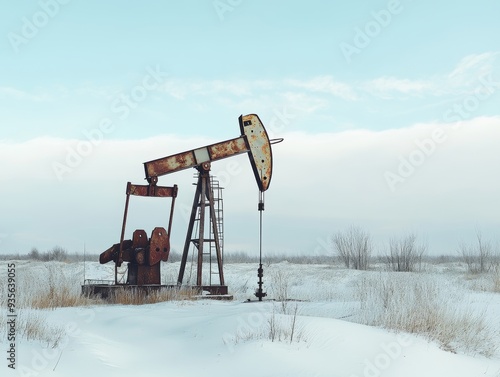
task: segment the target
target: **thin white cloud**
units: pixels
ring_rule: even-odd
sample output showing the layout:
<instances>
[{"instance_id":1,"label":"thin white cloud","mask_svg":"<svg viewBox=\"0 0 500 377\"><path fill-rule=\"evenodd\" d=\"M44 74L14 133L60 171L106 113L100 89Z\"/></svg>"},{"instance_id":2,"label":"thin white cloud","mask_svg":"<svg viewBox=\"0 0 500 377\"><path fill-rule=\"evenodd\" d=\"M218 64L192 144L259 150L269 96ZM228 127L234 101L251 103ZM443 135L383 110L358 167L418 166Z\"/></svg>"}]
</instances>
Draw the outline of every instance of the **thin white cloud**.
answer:
<instances>
[{"instance_id":1,"label":"thin white cloud","mask_svg":"<svg viewBox=\"0 0 500 377\"><path fill-rule=\"evenodd\" d=\"M284 93L301 93L312 102L320 100L328 101L332 97L343 100L354 101L361 99L364 93L384 99L423 97L453 96L474 93L480 84L479 78L494 74L498 64L498 51L485 53L466 56L448 73L415 79L401 78L390 76L384 76L353 84L336 80L332 75L324 75L304 79L286 78L279 80L213 80L171 79L165 83L163 90L174 98L186 99L191 96L220 97L218 101L227 102L229 96L236 97L238 101L249 96L257 97L270 96L288 96ZM324 106L312 106L318 109Z\"/></svg>"},{"instance_id":2,"label":"thin white cloud","mask_svg":"<svg viewBox=\"0 0 500 377\"><path fill-rule=\"evenodd\" d=\"M202 96L225 95L243 96L251 94L251 89L256 86L263 86L265 82L261 81L253 83L237 80L204 80L182 79L168 79L162 87L162 90L177 99L185 99L189 96Z\"/></svg>"},{"instance_id":3,"label":"thin white cloud","mask_svg":"<svg viewBox=\"0 0 500 377\"><path fill-rule=\"evenodd\" d=\"M164 100L166 96L191 103L195 110L221 105L227 108L261 113L282 107L293 108L298 113L313 114L349 101L364 101L364 109L377 108L377 99L390 100L402 100L421 99L432 100L432 107L445 100L455 100L457 96L475 94L482 86L480 78L488 77L496 83L500 80L498 52L488 52L464 57L448 72L427 77L412 79L402 77L384 76L358 82L343 82L330 75L325 75L303 78L260 79L256 80L247 79L218 79L168 78L154 95L158 98ZM0 87L0 99L12 99L22 101L44 101L70 98L72 94L84 97L98 98L107 101L116 96L116 89L109 86L95 86L83 83L79 88L69 88L54 87L43 90L28 91L12 87Z\"/></svg>"},{"instance_id":4,"label":"thin white cloud","mask_svg":"<svg viewBox=\"0 0 500 377\"><path fill-rule=\"evenodd\" d=\"M435 89L435 85L432 81L418 80L400 79L393 77L382 77L369 81L362 86L365 90L373 94L375 94L385 99L392 98L398 94L408 94L420 96L429 91Z\"/></svg>"},{"instance_id":5,"label":"thin white cloud","mask_svg":"<svg viewBox=\"0 0 500 377\"><path fill-rule=\"evenodd\" d=\"M451 72L444 74L431 76L416 80L386 76L370 80L360 85L363 90L370 94L383 99L404 98L428 96L441 96L473 94L481 85L480 79L489 76L500 76L497 72L500 67L498 60L499 52L487 52L487 53L471 55L464 57Z\"/></svg>"},{"instance_id":6,"label":"thin white cloud","mask_svg":"<svg viewBox=\"0 0 500 377\"><path fill-rule=\"evenodd\" d=\"M119 92L120 94L120 89L116 87L106 86L102 86L94 85L86 83L79 87L75 89L74 93L81 96L85 96L100 100L107 101L112 100Z\"/></svg>"},{"instance_id":7,"label":"thin white cloud","mask_svg":"<svg viewBox=\"0 0 500 377\"><path fill-rule=\"evenodd\" d=\"M9 100L30 101L39 102L51 100L51 96L48 93L30 92L10 87L0 87L0 100Z\"/></svg>"},{"instance_id":8,"label":"thin white cloud","mask_svg":"<svg viewBox=\"0 0 500 377\"><path fill-rule=\"evenodd\" d=\"M462 84L469 81L471 76L485 75L492 73L495 67L496 60L499 54L498 52L486 52L488 53L468 55L459 62L457 66L448 76L449 82L455 82L458 84Z\"/></svg>"},{"instance_id":9,"label":"thin white cloud","mask_svg":"<svg viewBox=\"0 0 500 377\"><path fill-rule=\"evenodd\" d=\"M313 113L318 110L324 108L328 106L328 100L323 97L318 96L314 96L301 92L295 92L287 92L283 93L283 101L287 108L294 109L294 111L302 114L305 113Z\"/></svg>"},{"instance_id":10,"label":"thin white cloud","mask_svg":"<svg viewBox=\"0 0 500 377\"><path fill-rule=\"evenodd\" d=\"M293 87L305 89L309 91L323 93L335 96L343 99L350 100L355 100L358 98L355 92L351 86L345 83L336 80L331 76L319 76L311 79L305 80L299 80L295 79L285 80L285 83Z\"/></svg>"},{"instance_id":11,"label":"thin white cloud","mask_svg":"<svg viewBox=\"0 0 500 377\"><path fill-rule=\"evenodd\" d=\"M179 99L185 99L191 95L211 96L212 95L228 95L241 96L258 95L262 93L277 92L281 92L300 89L304 89L309 92L332 95L339 98L347 100L353 100L357 99L356 93L351 86L345 83L335 80L330 76L319 76L303 80L294 79L272 80L203 80L181 79L172 79L167 81L163 87L163 90L172 96Z\"/></svg>"}]
</instances>

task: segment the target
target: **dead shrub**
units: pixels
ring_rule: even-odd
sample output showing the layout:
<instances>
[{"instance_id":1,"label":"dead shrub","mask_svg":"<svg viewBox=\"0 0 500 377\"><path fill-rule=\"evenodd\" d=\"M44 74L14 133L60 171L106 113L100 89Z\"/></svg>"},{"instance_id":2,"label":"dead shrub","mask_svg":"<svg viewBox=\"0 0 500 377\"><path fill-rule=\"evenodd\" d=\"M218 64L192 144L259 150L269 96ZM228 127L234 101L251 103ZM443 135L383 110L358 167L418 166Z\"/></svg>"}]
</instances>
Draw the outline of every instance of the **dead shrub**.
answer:
<instances>
[{"instance_id":1,"label":"dead shrub","mask_svg":"<svg viewBox=\"0 0 500 377\"><path fill-rule=\"evenodd\" d=\"M332 240L335 252L338 257L344 264L347 268L351 268L359 270L367 270L369 266L369 262L372 251L372 247L370 235L362 229L356 226L352 226L345 231L336 233L332 238Z\"/></svg>"},{"instance_id":2,"label":"dead shrub","mask_svg":"<svg viewBox=\"0 0 500 377\"><path fill-rule=\"evenodd\" d=\"M389 243L389 255L386 256L386 263L390 270L401 272L409 272L419 270L421 269L423 257L427 249L426 245L416 243L417 237L415 234L410 234L400 239L391 239Z\"/></svg>"},{"instance_id":3,"label":"dead shrub","mask_svg":"<svg viewBox=\"0 0 500 377\"><path fill-rule=\"evenodd\" d=\"M459 253L461 254L463 261L467 266L468 273L477 274L488 272L498 267L500 263L499 262L500 257L490 241L485 241L479 231L477 231L476 236L477 244L468 244L462 243L459 247Z\"/></svg>"}]
</instances>

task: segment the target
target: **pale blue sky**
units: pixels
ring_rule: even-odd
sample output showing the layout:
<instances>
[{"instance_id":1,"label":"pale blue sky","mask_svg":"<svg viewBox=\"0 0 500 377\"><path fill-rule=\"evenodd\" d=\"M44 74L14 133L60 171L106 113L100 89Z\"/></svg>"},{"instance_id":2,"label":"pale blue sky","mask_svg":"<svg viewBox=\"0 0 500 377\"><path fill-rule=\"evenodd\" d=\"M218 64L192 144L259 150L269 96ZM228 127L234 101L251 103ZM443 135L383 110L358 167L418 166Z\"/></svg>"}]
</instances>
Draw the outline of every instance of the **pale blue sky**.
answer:
<instances>
[{"instance_id":1,"label":"pale blue sky","mask_svg":"<svg viewBox=\"0 0 500 377\"><path fill-rule=\"evenodd\" d=\"M7 128L1 137L18 140L44 135L81 138L81 128L92 128L96 119L104 116L114 94L130 90L143 78L146 66L158 66L181 87L188 81L193 86L185 99L174 98L166 91L141 104L142 111L152 111L147 118L139 114L126 122L112 138L131 138L153 136L159 133L205 134L197 123L200 118L212 119L206 124L220 131L217 119L230 119L242 112L272 113L271 108L285 106L301 87L286 84L290 80L305 82L324 77L349 89L347 94L332 88L301 90L304 110L316 109L305 119L300 119L294 127L312 132L343 130L349 128L387 129L405 127L414 123L439 119L450 102L460 98L460 93L449 88L450 82L440 82L444 93L438 95L439 86L418 91L385 93L367 88L368 83L381 78L418 81L436 81L449 75L466 56L497 52L498 46L500 3L492 1L392 1L351 2L319 1L241 1L219 17L212 1L106 2L72 0L60 7L56 14L28 43L19 45L17 54L9 41L9 32L22 36L23 16L31 20L41 8L36 2L2 2L0 25L1 42L0 87L19 91L19 95L0 92L2 100L0 120ZM347 61L340 47L342 43L354 44L357 28L363 30L374 18L373 13L388 9L389 4L397 4L398 14L392 14L387 26L382 26L366 47ZM218 92L197 90L196 84L206 85L219 80L222 86ZM497 108L492 103L481 106L480 113L494 115ZM229 83L239 85L242 92L235 95L224 87ZM268 88L254 87L257 80L270 84ZM247 109L242 104L251 101L260 106ZM490 63L497 67L498 59L495 55Z\"/></svg>"},{"instance_id":2,"label":"pale blue sky","mask_svg":"<svg viewBox=\"0 0 500 377\"><path fill-rule=\"evenodd\" d=\"M353 2L327 1L257 1L245 0L137 1L51 0L12 2L1 0L0 7L0 140L15 161L2 162L2 171L17 170L17 174L3 174L2 185L10 185L9 179L20 179L27 185L36 184L29 176L33 166L29 158L15 159L28 144L43 137L75 143L108 119L114 123L113 130L105 135L104 141L139 141L146 138L181 137L186 148L203 136L216 141L238 136L237 116L257 112L274 137L299 132L309 136L346 133L356 139L357 131L368 130L377 141L384 135L400 135L394 130L413 130L418 123L425 129L452 122L499 117L500 49L500 3L496 1L441 1L417 0ZM73 229L68 237L41 237L34 220L28 237L14 236L26 218L21 216L15 221L2 219L0 251L24 251L31 245L43 247L58 244L72 248L83 238ZM285 243L303 252L317 247L317 238L327 238L333 226L319 212L316 218L311 214L300 245ZM64 192L68 180L60 182L51 169L53 161L64 161L66 150L63 143L36 169L47 173L37 178L45 182L47 192ZM395 231L394 223L375 224L363 218L362 208L353 216L331 210L336 227L364 221L383 240ZM122 96L130 96L152 71L161 72L161 82L124 113ZM31 209L43 212L43 203L30 206L25 196L15 194L10 203L3 202L2 216L17 202L26 204L26 217ZM124 183L139 177L118 176L103 203L108 202L114 189L121 204ZM406 156L412 151L409 145L405 151L396 151L376 175L382 180L384 172L397 168L399 152ZM484 220L479 211L463 229L475 226L494 229L497 220ZM456 245L449 228L431 238L441 245ZM144 156L128 156L134 151L133 146L127 155L140 173ZM172 147L167 150L152 151L147 158L154 158L180 151ZM405 229L421 229L421 222L410 218ZM286 240L287 225L275 227L274 231ZM304 149L299 145L290 147L313 156L313 144ZM108 157L92 154L87 160L95 159L104 164ZM98 181L90 172L81 178L84 182ZM345 45L351 45L357 52L346 57ZM486 90L486 98L476 100L476 92ZM83 219L78 228L83 235L88 230ZM307 166L298 166L294 174L311 169ZM65 225L54 219L53 227L59 229ZM335 150L328 157L336 160ZM355 155L346 148L347 156ZM422 232L430 231L422 224ZM361 37L359 31L370 35Z\"/></svg>"}]
</instances>

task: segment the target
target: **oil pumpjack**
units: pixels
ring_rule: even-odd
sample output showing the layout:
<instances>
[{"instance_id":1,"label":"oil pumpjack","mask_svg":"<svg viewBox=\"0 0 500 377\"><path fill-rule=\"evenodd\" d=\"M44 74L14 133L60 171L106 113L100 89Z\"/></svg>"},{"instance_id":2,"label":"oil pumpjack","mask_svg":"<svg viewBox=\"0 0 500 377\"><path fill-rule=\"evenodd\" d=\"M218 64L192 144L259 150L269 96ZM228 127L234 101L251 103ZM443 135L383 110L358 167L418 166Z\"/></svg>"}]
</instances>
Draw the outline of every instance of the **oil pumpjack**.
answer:
<instances>
[{"instance_id":1,"label":"oil pumpjack","mask_svg":"<svg viewBox=\"0 0 500 377\"><path fill-rule=\"evenodd\" d=\"M120 242L113 245L100 255L100 263L104 264L113 261L115 265L115 283L107 284L97 281L88 281L82 288L83 294L97 294L106 297L117 288L141 288L147 291L167 286L161 285L160 262L168 260L170 249L170 238L175 202L178 191L178 186L158 186L158 177L194 167L199 173L177 281L177 286L183 285L185 270L191 243L197 248L197 265L196 284L193 288L199 291L207 291L210 296L228 296L228 289L224 279L219 231L216 221L213 192L210 174L211 162L247 153L260 192L258 208L260 212L260 262L258 270L259 282L255 294L260 300L266 295L262 288L263 283L262 252L262 212L264 208L264 193L269 187L272 175L273 162L271 145L284 139L270 140L264 126L256 114L239 116L240 136L232 139L150 161L144 163L146 185L138 185L128 182L126 189L126 200ZM132 239L124 240L130 196L172 198L167 229L160 227L154 228L149 239L144 230L138 229L133 232ZM218 270L218 284L204 285L202 279L203 254L206 242L214 243ZM120 280L118 271L123 262L127 262L127 280ZM205 238L205 224L206 210L208 210L209 224L213 237ZM192 234L197 220L198 234Z\"/></svg>"}]
</instances>

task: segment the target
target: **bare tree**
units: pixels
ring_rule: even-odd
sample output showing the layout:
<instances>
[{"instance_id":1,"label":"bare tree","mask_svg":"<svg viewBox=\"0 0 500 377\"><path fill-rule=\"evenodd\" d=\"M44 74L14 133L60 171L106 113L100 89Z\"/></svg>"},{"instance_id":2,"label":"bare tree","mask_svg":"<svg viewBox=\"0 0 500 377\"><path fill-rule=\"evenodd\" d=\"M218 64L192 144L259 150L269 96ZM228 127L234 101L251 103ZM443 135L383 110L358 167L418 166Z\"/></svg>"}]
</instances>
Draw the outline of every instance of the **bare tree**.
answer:
<instances>
[{"instance_id":1,"label":"bare tree","mask_svg":"<svg viewBox=\"0 0 500 377\"><path fill-rule=\"evenodd\" d=\"M40 260L40 257L41 259L40 253L37 248L33 247L28 255L28 259L35 260Z\"/></svg>"},{"instance_id":2,"label":"bare tree","mask_svg":"<svg viewBox=\"0 0 500 377\"><path fill-rule=\"evenodd\" d=\"M498 256L494 250L491 242L483 240L482 235L478 230L476 233L477 245L461 243L459 247L459 252L462 257L464 262L467 266L468 272L473 273L482 273L490 271L494 266Z\"/></svg>"},{"instance_id":3,"label":"bare tree","mask_svg":"<svg viewBox=\"0 0 500 377\"><path fill-rule=\"evenodd\" d=\"M368 270L369 260L372 250L371 239L369 234L359 227L355 226L351 226L345 231L336 233L332 238L335 253L337 255L347 268L351 268L359 270Z\"/></svg>"},{"instance_id":4,"label":"bare tree","mask_svg":"<svg viewBox=\"0 0 500 377\"><path fill-rule=\"evenodd\" d=\"M422 259L427 249L427 246L423 244L418 245L416 241L418 236L412 233L399 239L394 238L389 241L389 255L386 256L386 262L389 268L394 271L401 271L408 272L415 271L417 267L421 269Z\"/></svg>"}]
</instances>

